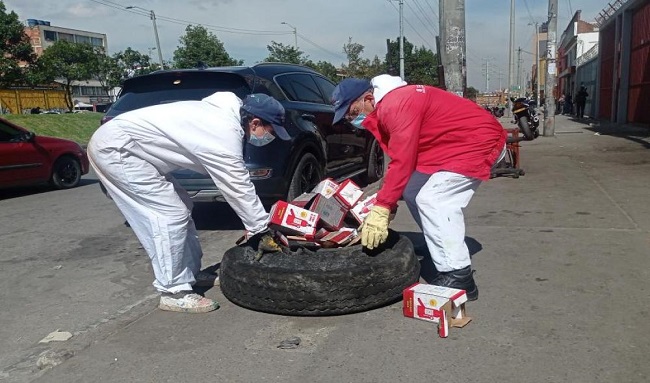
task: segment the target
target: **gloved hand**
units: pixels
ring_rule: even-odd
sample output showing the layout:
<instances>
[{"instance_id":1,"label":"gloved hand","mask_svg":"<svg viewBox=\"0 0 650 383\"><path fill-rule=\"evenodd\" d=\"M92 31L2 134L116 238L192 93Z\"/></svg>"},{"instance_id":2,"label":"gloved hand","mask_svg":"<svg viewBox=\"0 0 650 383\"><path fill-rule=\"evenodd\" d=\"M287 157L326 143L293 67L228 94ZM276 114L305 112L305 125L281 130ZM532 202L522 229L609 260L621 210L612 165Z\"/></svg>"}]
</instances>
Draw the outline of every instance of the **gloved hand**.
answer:
<instances>
[{"instance_id":1,"label":"gloved hand","mask_svg":"<svg viewBox=\"0 0 650 383\"><path fill-rule=\"evenodd\" d=\"M272 252L278 252L282 251L281 246L274 240L273 235L271 231L267 229L252 236L247 240L246 244L250 246L257 252L255 258L256 261L259 261L265 253Z\"/></svg>"},{"instance_id":2,"label":"gloved hand","mask_svg":"<svg viewBox=\"0 0 650 383\"><path fill-rule=\"evenodd\" d=\"M388 236L388 231L390 210L384 207L378 206L373 206L360 228L361 232L361 242L363 246L371 250L385 242Z\"/></svg>"}]
</instances>

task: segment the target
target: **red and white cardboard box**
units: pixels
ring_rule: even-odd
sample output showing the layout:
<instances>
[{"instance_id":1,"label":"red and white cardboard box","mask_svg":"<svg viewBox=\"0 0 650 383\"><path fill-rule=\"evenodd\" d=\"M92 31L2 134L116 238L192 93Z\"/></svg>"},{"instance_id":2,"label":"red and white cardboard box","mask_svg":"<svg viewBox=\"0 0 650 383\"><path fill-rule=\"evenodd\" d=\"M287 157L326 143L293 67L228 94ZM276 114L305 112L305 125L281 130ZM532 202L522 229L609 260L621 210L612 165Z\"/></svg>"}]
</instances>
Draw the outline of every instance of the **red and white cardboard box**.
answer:
<instances>
[{"instance_id":1,"label":"red and white cardboard box","mask_svg":"<svg viewBox=\"0 0 650 383\"><path fill-rule=\"evenodd\" d=\"M377 198L377 193L375 193L360 201L350 210L350 214L360 223L362 223L369 213L371 208L375 205Z\"/></svg>"},{"instance_id":2,"label":"red and white cardboard box","mask_svg":"<svg viewBox=\"0 0 650 383\"><path fill-rule=\"evenodd\" d=\"M327 198L331 198L339 187L339 184L330 178L327 178L319 183L311 192L312 193L320 194Z\"/></svg>"},{"instance_id":3,"label":"red and white cardboard box","mask_svg":"<svg viewBox=\"0 0 650 383\"><path fill-rule=\"evenodd\" d=\"M348 209L343 206L334 198L327 198L323 195L319 194L318 193L309 207L309 210L318 214L323 226L329 230L339 230L343 225L344 220L347 213Z\"/></svg>"},{"instance_id":4,"label":"red and white cardboard box","mask_svg":"<svg viewBox=\"0 0 650 383\"><path fill-rule=\"evenodd\" d=\"M356 230L351 228L343 228L331 233L321 238L319 242L331 242L336 244L341 245L345 244L353 239L358 235Z\"/></svg>"},{"instance_id":5,"label":"red and white cardboard box","mask_svg":"<svg viewBox=\"0 0 650 383\"><path fill-rule=\"evenodd\" d=\"M341 204L349 209L355 205L359 200L363 194L363 192L359 186L349 179L342 182L334 194L333 197L338 200Z\"/></svg>"},{"instance_id":6,"label":"red and white cardboard box","mask_svg":"<svg viewBox=\"0 0 650 383\"><path fill-rule=\"evenodd\" d=\"M284 201L277 201L271 208L269 226L285 234L304 236L308 239L314 238L319 217L317 213L292 205Z\"/></svg>"},{"instance_id":7,"label":"red and white cardboard box","mask_svg":"<svg viewBox=\"0 0 650 383\"><path fill-rule=\"evenodd\" d=\"M440 286L417 283L403 290L403 312L404 316L423 320L438 323L438 335L443 338L448 336L450 327L455 327L462 328L470 322L471 318L466 316L465 307L467 300L467 296L465 290L456 289Z\"/></svg>"}]
</instances>

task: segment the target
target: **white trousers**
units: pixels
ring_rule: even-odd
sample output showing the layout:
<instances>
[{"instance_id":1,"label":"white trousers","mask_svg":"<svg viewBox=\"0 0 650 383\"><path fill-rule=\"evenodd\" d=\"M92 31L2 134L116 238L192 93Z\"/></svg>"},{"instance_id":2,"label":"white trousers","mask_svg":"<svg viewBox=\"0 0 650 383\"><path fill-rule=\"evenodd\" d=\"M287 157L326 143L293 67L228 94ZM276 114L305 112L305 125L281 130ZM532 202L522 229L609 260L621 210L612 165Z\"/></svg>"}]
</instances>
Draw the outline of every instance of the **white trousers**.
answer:
<instances>
[{"instance_id":1,"label":"white trousers","mask_svg":"<svg viewBox=\"0 0 650 383\"><path fill-rule=\"evenodd\" d=\"M415 172L411 177L403 195L408 207L423 233L434 264L438 271L443 272L461 269L471 264L469 251L465 242L465 227L463 210L468 204L481 182L477 179L446 171L441 171L431 175Z\"/></svg>"},{"instance_id":2,"label":"white trousers","mask_svg":"<svg viewBox=\"0 0 650 383\"><path fill-rule=\"evenodd\" d=\"M87 150L90 162L107 191L132 228L151 260L155 278L153 285L160 292L174 293L191 290L195 280L194 276L201 268L202 252L198 236L191 214L193 204L187 192L179 186L173 177L165 177L152 165L137 155L138 149L136 144L130 143L121 148L104 148L100 150L94 147L91 139Z\"/></svg>"}]
</instances>

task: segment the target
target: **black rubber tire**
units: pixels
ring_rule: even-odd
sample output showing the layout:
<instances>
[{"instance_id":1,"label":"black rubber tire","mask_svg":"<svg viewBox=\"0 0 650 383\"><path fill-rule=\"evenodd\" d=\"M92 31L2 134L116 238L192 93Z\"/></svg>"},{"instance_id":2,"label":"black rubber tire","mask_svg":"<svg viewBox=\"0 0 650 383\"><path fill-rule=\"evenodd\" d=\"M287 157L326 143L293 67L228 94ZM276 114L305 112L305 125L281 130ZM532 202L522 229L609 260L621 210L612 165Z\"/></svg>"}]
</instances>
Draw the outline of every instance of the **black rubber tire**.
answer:
<instances>
[{"instance_id":1,"label":"black rubber tire","mask_svg":"<svg viewBox=\"0 0 650 383\"><path fill-rule=\"evenodd\" d=\"M368 159L367 168L367 172L364 173L361 179L363 183L367 184L371 184L377 181L383 177L385 172L384 161L385 157L382 149L379 144L376 140L372 140L369 154Z\"/></svg>"},{"instance_id":2,"label":"black rubber tire","mask_svg":"<svg viewBox=\"0 0 650 383\"><path fill-rule=\"evenodd\" d=\"M525 116L520 116L518 119L518 126L520 129L524 137L528 140L532 140L535 138L530 128L528 118Z\"/></svg>"},{"instance_id":3,"label":"black rubber tire","mask_svg":"<svg viewBox=\"0 0 650 383\"><path fill-rule=\"evenodd\" d=\"M76 158L69 156L63 156L57 160L53 166L51 180L51 184L58 189L67 189L76 187L79 185L81 178L81 166L79 162Z\"/></svg>"},{"instance_id":4,"label":"black rubber tire","mask_svg":"<svg viewBox=\"0 0 650 383\"><path fill-rule=\"evenodd\" d=\"M320 163L314 155L310 153L305 153L297 164L293 174L291 180L287 194L287 200L290 201L304 193L310 191L324 178L323 169Z\"/></svg>"},{"instance_id":5,"label":"black rubber tire","mask_svg":"<svg viewBox=\"0 0 650 383\"><path fill-rule=\"evenodd\" d=\"M403 289L419 280L420 266L409 239L389 230L389 237L382 249L367 255L360 245L341 248L311 250L301 249L285 253L265 254L260 261L254 261L255 251L247 246L230 248L224 255L220 267L220 284L223 294L233 303L256 311L295 316L314 316L337 315L364 311L393 303L401 299Z\"/></svg>"}]
</instances>

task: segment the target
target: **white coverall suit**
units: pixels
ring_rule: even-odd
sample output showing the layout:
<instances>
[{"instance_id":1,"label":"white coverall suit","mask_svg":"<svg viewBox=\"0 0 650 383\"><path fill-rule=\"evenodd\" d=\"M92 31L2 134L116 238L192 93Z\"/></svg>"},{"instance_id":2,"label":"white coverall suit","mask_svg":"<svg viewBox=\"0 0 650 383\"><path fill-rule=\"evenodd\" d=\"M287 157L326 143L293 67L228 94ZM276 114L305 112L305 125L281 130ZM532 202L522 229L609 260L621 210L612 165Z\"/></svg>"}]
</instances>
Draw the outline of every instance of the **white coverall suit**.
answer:
<instances>
[{"instance_id":1,"label":"white coverall suit","mask_svg":"<svg viewBox=\"0 0 650 383\"><path fill-rule=\"evenodd\" d=\"M172 293L191 290L195 280L194 276L201 268L202 251L191 215L192 203L187 192L179 187L169 172L180 169L189 169L210 176L229 204L240 218L249 234L255 234L267 228L268 215L256 193L243 158L244 131L240 122L241 100L232 92L218 92L200 101L184 101L147 107L122 114L103 125L92 136L87 149L90 162L107 191L125 217L151 259L155 276L154 286L159 292Z\"/></svg>"}]
</instances>

